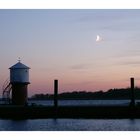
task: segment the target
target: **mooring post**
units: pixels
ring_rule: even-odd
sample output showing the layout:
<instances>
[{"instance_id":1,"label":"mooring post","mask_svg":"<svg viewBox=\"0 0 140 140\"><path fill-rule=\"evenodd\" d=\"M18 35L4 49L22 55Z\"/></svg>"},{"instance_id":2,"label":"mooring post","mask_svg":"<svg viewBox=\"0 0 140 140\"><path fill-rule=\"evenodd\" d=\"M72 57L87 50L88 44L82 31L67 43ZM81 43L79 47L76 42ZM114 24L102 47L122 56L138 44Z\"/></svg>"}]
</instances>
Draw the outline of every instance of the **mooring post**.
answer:
<instances>
[{"instance_id":1,"label":"mooring post","mask_svg":"<svg viewBox=\"0 0 140 140\"><path fill-rule=\"evenodd\" d=\"M57 108L58 106L58 80L54 80L54 107Z\"/></svg>"},{"instance_id":2,"label":"mooring post","mask_svg":"<svg viewBox=\"0 0 140 140\"><path fill-rule=\"evenodd\" d=\"M134 89L134 78L130 78L131 90L131 105L134 106L135 106L135 102Z\"/></svg>"}]
</instances>

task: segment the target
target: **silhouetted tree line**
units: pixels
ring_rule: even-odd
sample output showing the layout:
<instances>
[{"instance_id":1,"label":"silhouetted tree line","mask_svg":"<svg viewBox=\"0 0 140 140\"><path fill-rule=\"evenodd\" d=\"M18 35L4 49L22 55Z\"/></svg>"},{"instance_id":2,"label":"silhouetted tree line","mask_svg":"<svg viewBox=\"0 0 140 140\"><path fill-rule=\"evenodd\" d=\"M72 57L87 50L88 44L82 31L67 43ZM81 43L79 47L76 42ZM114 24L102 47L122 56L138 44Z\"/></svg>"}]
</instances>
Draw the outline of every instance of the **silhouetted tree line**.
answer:
<instances>
[{"instance_id":1,"label":"silhouetted tree line","mask_svg":"<svg viewBox=\"0 0 140 140\"><path fill-rule=\"evenodd\" d=\"M84 100L84 99L88 100L93 99L97 100L100 99L98 100L115 99L130 99L131 95L131 89L129 88L122 88L120 89L109 89L109 90L105 92L101 90L101 91L92 92L82 91L65 92L61 93L58 94L58 99L66 99L64 100L71 99L71 100L74 99L74 100L79 99ZM36 99L40 100L53 99L54 97L54 95L52 94L46 94L40 93L42 94L36 94L31 97L31 99ZM140 88L135 87L134 91L135 95L135 99L140 99Z\"/></svg>"}]
</instances>

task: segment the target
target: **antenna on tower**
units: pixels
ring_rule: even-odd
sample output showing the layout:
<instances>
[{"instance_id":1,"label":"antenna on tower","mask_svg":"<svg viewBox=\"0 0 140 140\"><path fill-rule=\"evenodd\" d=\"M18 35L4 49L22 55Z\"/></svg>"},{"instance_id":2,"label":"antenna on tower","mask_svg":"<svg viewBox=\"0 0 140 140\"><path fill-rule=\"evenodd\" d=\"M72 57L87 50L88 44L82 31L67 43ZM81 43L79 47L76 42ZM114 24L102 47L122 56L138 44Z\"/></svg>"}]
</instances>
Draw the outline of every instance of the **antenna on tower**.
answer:
<instances>
[{"instance_id":1,"label":"antenna on tower","mask_svg":"<svg viewBox=\"0 0 140 140\"><path fill-rule=\"evenodd\" d=\"M19 56L18 58L18 62L21 62L21 58Z\"/></svg>"}]
</instances>

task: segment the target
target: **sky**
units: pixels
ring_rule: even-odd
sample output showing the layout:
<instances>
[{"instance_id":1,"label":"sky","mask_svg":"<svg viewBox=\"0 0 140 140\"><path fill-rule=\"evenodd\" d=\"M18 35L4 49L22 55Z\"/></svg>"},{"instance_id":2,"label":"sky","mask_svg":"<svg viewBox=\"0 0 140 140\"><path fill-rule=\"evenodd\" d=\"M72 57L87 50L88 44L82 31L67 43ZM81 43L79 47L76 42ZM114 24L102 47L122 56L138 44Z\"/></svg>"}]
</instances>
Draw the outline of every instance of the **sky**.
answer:
<instances>
[{"instance_id":1,"label":"sky","mask_svg":"<svg viewBox=\"0 0 140 140\"><path fill-rule=\"evenodd\" d=\"M135 78L135 86L139 86L140 82L140 17L140 10L123 10L119 9L105 10L96 9L92 10L88 9L78 10L71 9L63 10L56 10L50 9L42 10L0 10L0 88L8 77L9 79L9 67L18 62L18 57L20 57L22 63L30 67L30 75L29 96L38 93L53 93L53 87L54 79L59 79L59 92L72 91L94 91L101 90L105 91L111 88L124 88L129 86L130 76Z\"/></svg>"}]
</instances>

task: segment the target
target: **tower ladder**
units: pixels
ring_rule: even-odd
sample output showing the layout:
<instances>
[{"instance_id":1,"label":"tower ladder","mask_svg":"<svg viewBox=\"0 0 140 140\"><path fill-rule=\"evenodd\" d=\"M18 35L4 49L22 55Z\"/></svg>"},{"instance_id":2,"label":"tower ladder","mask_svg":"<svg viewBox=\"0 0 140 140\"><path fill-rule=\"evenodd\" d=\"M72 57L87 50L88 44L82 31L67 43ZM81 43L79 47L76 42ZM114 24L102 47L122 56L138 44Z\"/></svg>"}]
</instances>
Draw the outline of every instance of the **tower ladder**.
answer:
<instances>
[{"instance_id":1,"label":"tower ladder","mask_svg":"<svg viewBox=\"0 0 140 140\"><path fill-rule=\"evenodd\" d=\"M2 98L4 102L4 103L9 104L10 102L10 95L12 87L10 82L9 79L9 77L4 83L2 89L3 93L2 94Z\"/></svg>"}]
</instances>

